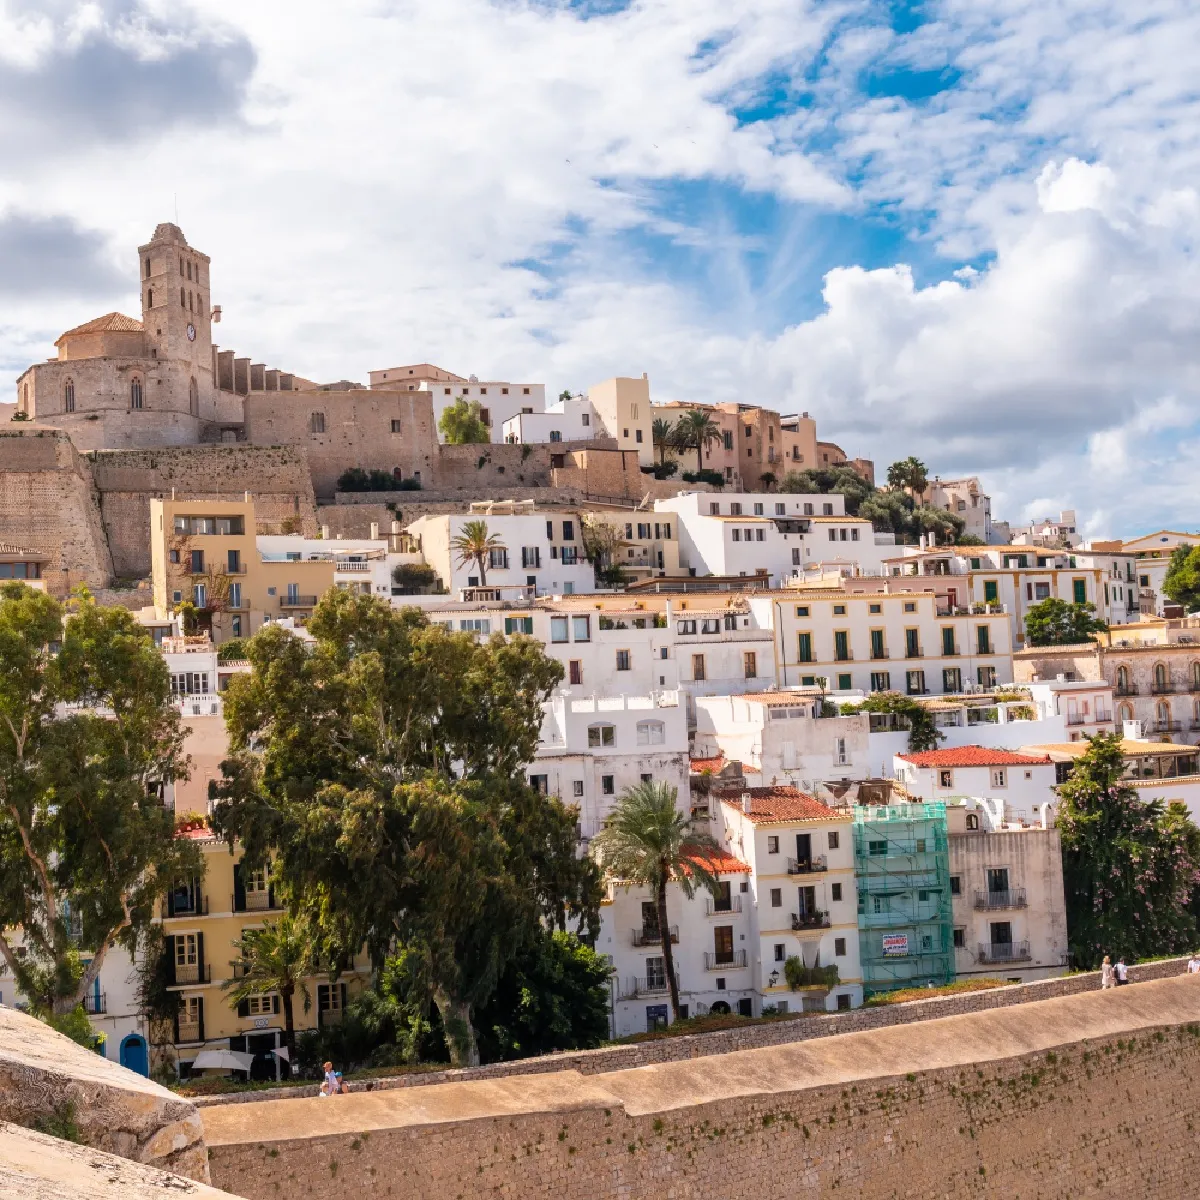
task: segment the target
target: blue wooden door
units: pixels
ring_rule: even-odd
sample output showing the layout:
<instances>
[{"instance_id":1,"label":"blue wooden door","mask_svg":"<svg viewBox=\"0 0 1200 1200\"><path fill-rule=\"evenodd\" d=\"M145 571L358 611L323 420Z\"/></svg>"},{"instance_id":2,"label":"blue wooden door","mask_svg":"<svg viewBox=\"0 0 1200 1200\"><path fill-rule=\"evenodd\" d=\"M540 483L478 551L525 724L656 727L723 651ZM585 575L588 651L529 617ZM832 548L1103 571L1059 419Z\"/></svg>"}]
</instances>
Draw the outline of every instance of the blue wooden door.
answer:
<instances>
[{"instance_id":1,"label":"blue wooden door","mask_svg":"<svg viewBox=\"0 0 1200 1200\"><path fill-rule=\"evenodd\" d=\"M148 1058L146 1042L140 1035L130 1034L123 1038L120 1049L120 1059L121 1065L143 1076L148 1076Z\"/></svg>"}]
</instances>

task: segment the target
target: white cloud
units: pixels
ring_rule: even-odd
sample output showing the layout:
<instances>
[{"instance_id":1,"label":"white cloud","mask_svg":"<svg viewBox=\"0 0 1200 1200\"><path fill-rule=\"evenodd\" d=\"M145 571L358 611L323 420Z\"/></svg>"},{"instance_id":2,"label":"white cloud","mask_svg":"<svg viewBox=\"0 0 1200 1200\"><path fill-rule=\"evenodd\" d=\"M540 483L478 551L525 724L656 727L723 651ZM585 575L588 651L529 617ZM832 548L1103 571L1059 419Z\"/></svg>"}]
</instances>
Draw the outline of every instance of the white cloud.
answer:
<instances>
[{"instance_id":1,"label":"white cloud","mask_svg":"<svg viewBox=\"0 0 1200 1200\"><path fill-rule=\"evenodd\" d=\"M135 310L134 247L174 212L193 243L213 256L214 300L225 307L219 336L240 352L314 378L362 377L371 368L424 359L480 374L544 379L553 392L618 373L649 371L656 398L743 399L814 412L824 435L880 460L915 451L941 472L979 471L997 496L996 514L1022 516L1029 498L1098 513L1129 530L1154 511L1189 524L1186 481L1196 468L1200 273L1198 265L1200 122L1187 46L1200 42L1200 15L1182 0L1068 0L1038 7L1021 0L930 0L927 24L904 36L889 28L881 0L645 0L587 20L567 5L483 0L347 0L336 15L314 0L213 0L203 6L115 0L85 7L62 0L25 8L0 0L0 65L34 73L68 45L110 44L169 85L172 54L203 51L204 89L177 88L168 120L157 121L161 92L133 95L122 137L63 144L46 135L0 170L0 213L55 214L105 234L108 259L129 281L103 303ZM892 264L861 265L848 255L826 277L817 316L802 320L784 306L796 300L767 266L803 261L812 216L835 213L887 220L919 239ZM6 378L99 305L81 292L0 305ZM690 190L719 186L798 214L779 243L690 201ZM923 101L865 92L864 79L910 70L946 72L954 86ZM807 98L778 116L740 123L733 110L770 105L777 93ZM698 266L683 278L663 242Z\"/></svg>"}]
</instances>

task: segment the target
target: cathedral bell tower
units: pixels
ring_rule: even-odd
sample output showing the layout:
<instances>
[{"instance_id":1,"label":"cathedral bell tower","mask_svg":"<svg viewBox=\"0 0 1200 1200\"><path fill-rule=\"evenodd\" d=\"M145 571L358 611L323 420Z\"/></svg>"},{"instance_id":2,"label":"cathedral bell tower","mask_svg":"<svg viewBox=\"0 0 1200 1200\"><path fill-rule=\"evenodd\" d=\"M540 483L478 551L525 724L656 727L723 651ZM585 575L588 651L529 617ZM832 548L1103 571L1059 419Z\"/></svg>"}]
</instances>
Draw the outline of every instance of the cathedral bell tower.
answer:
<instances>
[{"instance_id":1,"label":"cathedral bell tower","mask_svg":"<svg viewBox=\"0 0 1200 1200\"><path fill-rule=\"evenodd\" d=\"M143 323L150 352L156 359L188 363L203 395L211 392L212 374L210 258L189 246L179 226L163 222L157 226L149 243L138 248Z\"/></svg>"}]
</instances>

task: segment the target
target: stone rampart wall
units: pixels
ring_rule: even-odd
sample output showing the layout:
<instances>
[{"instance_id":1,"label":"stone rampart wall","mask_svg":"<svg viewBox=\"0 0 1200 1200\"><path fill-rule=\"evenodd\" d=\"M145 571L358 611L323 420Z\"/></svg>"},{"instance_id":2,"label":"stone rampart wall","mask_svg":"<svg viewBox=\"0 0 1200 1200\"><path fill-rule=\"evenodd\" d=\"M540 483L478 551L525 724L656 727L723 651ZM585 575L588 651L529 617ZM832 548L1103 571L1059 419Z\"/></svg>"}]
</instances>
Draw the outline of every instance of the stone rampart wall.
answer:
<instances>
[{"instance_id":1,"label":"stone rampart wall","mask_svg":"<svg viewBox=\"0 0 1200 1200\"><path fill-rule=\"evenodd\" d=\"M316 536L315 500L305 452L299 447L232 444L121 451L100 451L88 456L100 495L104 525L117 575L140 578L150 572L150 499L158 496L213 500L239 498L248 491L254 500L260 532L278 532L281 521L299 519L300 531Z\"/></svg>"},{"instance_id":2,"label":"stone rampart wall","mask_svg":"<svg viewBox=\"0 0 1200 1200\"><path fill-rule=\"evenodd\" d=\"M42 571L48 591L62 598L80 583L96 588L107 585L114 570L102 527L99 501L86 461L79 457L66 434L47 428L19 423L0 428L0 540L48 555Z\"/></svg>"},{"instance_id":3,"label":"stone rampart wall","mask_svg":"<svg viewBox=\"0 0 1200 1200\"><path fill-rule=\"evenodd\" d=\"M448 1085L420 1094L267 1103L256 1109L205 1110L213 1182L254 1200L325 1195L332 1184L339 1193L474 1200L504 1195L533 1200L676 1200L687 1197L735 1200L853 1196L868 1200L942 1200L946 1197L1059 1197L1103 1194L1174 1198L1200 1196L1200 1144L1193 1131L1200 1090L1200 980L1178 979L1091 996L1067 997L1020 1009L954 1017L905 1029L886 1029L773 1050L741 1052L716 1064L682 1063L586 1079L572 1072L507 1087L491 1083Z\"/></svg>"},{"instance_id":4,"label":"stone rampart wall","mask_svg":"<svg viewBox=\"0 0 1200 1200\"><path fill-rule=\"evenodd\" d=\"M1094 991L1100 987L1098 971L984 990L823 1015L807 1015L709 1033L657 1039L587 1051L562 1053L465 1069L422 1072L348 1083L350 1091L375 1091L459 1081L482 1080L569 1070L591 1075L718 1055L991 1010ZM197 1099L199 1106L318 1095L319 1085L306 1086ZM1172 959L1130 966L1129 974L1133 983L1176 977L1185 972L1187 959Z\"/></svg>"}]
</instances>

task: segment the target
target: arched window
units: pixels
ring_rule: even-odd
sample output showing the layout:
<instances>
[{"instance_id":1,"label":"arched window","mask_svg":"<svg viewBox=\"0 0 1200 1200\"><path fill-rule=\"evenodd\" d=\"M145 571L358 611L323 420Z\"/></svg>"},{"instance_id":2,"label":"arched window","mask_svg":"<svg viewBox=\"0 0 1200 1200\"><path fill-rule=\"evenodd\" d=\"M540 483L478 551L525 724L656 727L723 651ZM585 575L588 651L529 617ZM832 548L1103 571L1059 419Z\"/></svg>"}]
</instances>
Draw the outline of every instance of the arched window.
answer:
<instances>
[{"instance_id":1,"label":"arched window","mask_svg":"<svg viewBox=\"0 0 1200 1200\"><path fill-rule=\"evenodd\" d=\"M188 296L188 305L189 311L193 310L193 297L192 292L189 291Z\"/></svg>"},{"instance_id":2,"label":"arched window","mask_svg":"<svg viewBox=\"0 0 1200 1200\"><path fill-rule=\"evenodd\" d=\"M663 722L657 721L642 721L637 724L637 745L662 745L665 741L665 728Z\"/></svg>"},{"instance_id":3,"label":"arched window","mask_svg":"<svg viewBox=\"0 0 1200 1200\"><path fill-rule=\"evenodd\" d=\"M198 385L196 379L192 377L189 383L189 410L192 416L199 416L199 398Z\"/></svg>"},{"instance_id":4,"label":"arched window","mask_svg":"<svg viewBox=\"0 0 1200 1200\"><path fill-rule=\"evenodd\" d=\"M148 287L147 291L146 308L153 308L153 289Z\"/></svg>"},{"instance_id":5,"label":"arched window","mask_svg":"<svg viewBox=\"0 0 1200 1200\"><path fill-rule=\"evenodd\" d=\"M1122 723L1134 720L1133 707L1127 703L1122 703L1118 708L1118 720Z\"/></svg>"},{"instance_id":6,"label":"arched window","mask_svg":"<svg viewBox=\"0 0 1200 1200\"><path fill-rule=\"evenodd\" d=\"M1118 694L1129 694L1129 672L1127 667L1120 665L1117 669L1117 677L1116 681Z\"/></svg>"},{"instance_id":7,"label":"arched window","mask_svg":"<svg viewBox=\"0 0 1200 1200\"><path fill-rule=\"evenodd\" d=\"M64 412L72 414L75 410L75 390L73 380L69 378L65 381L64 390Z\"/></svg>"},{"instance_id":8,"label":"arched window","mask_svg":"<svg viewBox=\"0 0 1200 1200\"><path fill-rule=\"evenodd\" d=\"M142 410L144 406L143 397L143 385L141 379L136 376L131 380L130 387L130 405L132 410Z\"/></svg>"},{"instance_id":9,"label":"arched window","mask_svg":"<svg viewBox=\"0 0 1200 1200\"><path fill-rule=\"evenodd\" d=\"M186 268L186 276L189 281L192 279L192 267L189 261Z\"/></svg>"},{"instance_id":10,"label":"arched window","mask_svg":"<svg viewBox=\"0 0 1200 1200\"><path fill-rule=\"evenodd\" d=\"M201 293L197 290L195 297L195 306L196 312L202 315L204 312L204 307Z\"/></svg>"},{"instance_id":11,"label":"arched window","mask_svg":"<svg viewBox=\"0 0 1200 1200\"><path fill-rule=\"evenodd\" d=\"M179 261L179 272L181 276L184 276L184 261L181 255Z\"/></svg>"},{"instance_id":12,"label":"arched window","mask_svg":"<svg viewBox=\"0 0 1200 1200\"><path fill-rule=\"evenodd\" d=\"M611 747L615 746L615 726L611 724L595 724L588 727L588 748Z\"/></svg>"},{"instance_id":13,"label":"arched window","mask_svg":"<svg viewBox=\"0 0 1200 1200\"><path fill-rule=\"evenodd\" d=\"M1192 725L1193 729L1200 729L1200 699L1198 699L1193 701L1193 708Z\"/></svg>"},{"instance_id":14,"label":"arched window","mask_svg":"<svg viewBox=\"0 0 1200 1200\"><path fill-rule=\"evenodd\" d=\"M151 261L148 257L145 261L144 269L145 271L145 277L149 278L151 274Z\"/></svg>"},{"instance_id":15,"label":"arched window","mask_svg":"<svg viewBox=\"0 0 1200 1200\"><path fill-rule=\"evenodd\" d=\"M180 289L180 300L181 308L186 308L186 289L182 286Z\"/></svg>"},{"instance_id":16,"label":"arched window","mask_svg":"<svg viewBox=\"0 0 1200 1200\"><path fill-rule=\"evenodd\" d=\"M1164 701L1160 701L1156 706L1155 711L1159 732L1167 732L1170 728L1170 706Z\"/></svg>"},{"instance_id":17,"label":"arched window","mask_svg":"<svg viewBox=\"0 0 1200 1200\"><path fill-rule=\"evenodd\" d=\"M313 434L323 434L325 431L325 414L322 412L313 412L310 417L310 432Z\"/></svg>"},{"instance_id":18,"label":"arched window","mask_svg":"<svg viewBox=\"0 0 1200 1200\"><path fill-rule=\"evenodd\" d=\"M1164 663L1157 663L1154 668L1154 685L1155 691L1161 693L1166 691L1169 678L1167 668Z\"/></svg>"}]
</instances>

